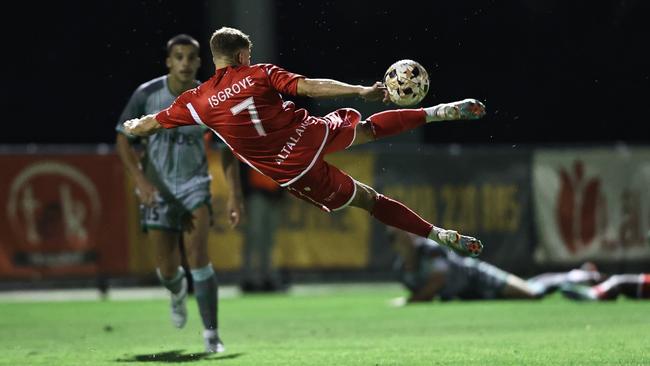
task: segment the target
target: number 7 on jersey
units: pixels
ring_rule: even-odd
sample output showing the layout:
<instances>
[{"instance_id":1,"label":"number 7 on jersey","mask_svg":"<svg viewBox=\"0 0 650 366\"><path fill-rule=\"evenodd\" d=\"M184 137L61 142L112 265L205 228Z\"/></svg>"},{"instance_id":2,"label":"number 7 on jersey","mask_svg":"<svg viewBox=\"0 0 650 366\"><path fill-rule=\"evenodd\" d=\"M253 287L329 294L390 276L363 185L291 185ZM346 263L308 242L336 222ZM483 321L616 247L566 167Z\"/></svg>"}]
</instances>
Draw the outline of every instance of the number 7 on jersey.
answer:
<instances>
[{"instance_id":1,"label":"number 7 on jersey","mask_svg":"<svg viewBox=\"0 0 650 366\"><path fill-rule=\"evenodd\" d=\"M238 114L242 112L243 110L247 109L250 116L252 122L256 130L260 136L266 136L266 133L259 118L257 110L254 103L253 96L247 98L230 109L233 116Z\"/></svg>"}]
</instances>

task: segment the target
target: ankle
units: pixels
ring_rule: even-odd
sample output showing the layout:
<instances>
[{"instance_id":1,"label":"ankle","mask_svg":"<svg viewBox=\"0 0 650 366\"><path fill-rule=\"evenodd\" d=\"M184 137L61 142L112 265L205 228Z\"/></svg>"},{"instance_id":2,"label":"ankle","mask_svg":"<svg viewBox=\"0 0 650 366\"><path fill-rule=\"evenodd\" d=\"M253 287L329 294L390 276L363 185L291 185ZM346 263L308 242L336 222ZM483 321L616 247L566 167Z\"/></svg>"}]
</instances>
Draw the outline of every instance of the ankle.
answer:
<instances>
[{"instance_id":1,"label":"ankle","mask_svg":"<svg viewBox=\"0 0 650 366\"><path fill-rule=\"evenodd\" d=\"M433 226L428 236L428 238L437 242L440 240L439 235L440 232L444 230L438 227L434 226Z\"/></svg>"},{"instance_id":2,"label":"ankle","mask_svg":"<svg viewBox=\"0 0 650 366\"><path fill-rule=\"evenodd\" d=\"M212 339L214 338L218 338L219 336L219 334L218 329L204 329L203 332L203 337L206 338Z\"/></svg>"},{"instance_id":3,"label":"ankle","mask_svg":"<svg viewBox=\"0 0 650 366\"><path fill-rule=\"evenodd\" d=\"M455 119L454 116L455 108L451 104L447 104L443 103L432 107L424 108L426 115L426 122L429 123L429 122L444 121Z\"/></svg>"},{"instance_id":4,"label":"ankle","mask_svg":"<svg viewBox=\"0 0 650 366\"><path fill-rule=\"evenodd\" d=\"M440 228L434 226L429 234L428 238L435 241L440 244L447 245L454 243L458 241L460 237L460 235L457 231L453 230L447 230Z\"/></svg>"}]
</instances>

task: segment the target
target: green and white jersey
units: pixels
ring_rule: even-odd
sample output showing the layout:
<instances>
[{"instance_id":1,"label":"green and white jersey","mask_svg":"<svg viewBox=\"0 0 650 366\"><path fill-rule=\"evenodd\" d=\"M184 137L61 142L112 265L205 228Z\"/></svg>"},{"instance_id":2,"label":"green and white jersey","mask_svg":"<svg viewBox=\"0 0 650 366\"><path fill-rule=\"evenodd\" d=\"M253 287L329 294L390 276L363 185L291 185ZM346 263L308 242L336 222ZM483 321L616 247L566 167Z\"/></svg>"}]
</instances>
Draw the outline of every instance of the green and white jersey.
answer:
<instances>
[{"instance_id":1,"label":"green and white jersey","mask_svg":"<svg viewBox=\"0 0 650 366\"><path fill-rule=\"evenodd\" d=\"M508 273L496 267L478 259L467 257L463 257L429 239L423 238L416 238L416 253L415 268L411 271L407 271L401 258L396 265L400 282L412 292L416 292L426 285L433 272L443 273L445 277L445 282L436 295L442 300L461 299L491 299L499 297L508 277Z\"/></svg>"},{"instance_id":2,"label":"green and white jersey","mask_svg":"<svg viewBox=\"0 0 650 366\"><path fill-rule=\"evenodd\" d=\"M207 128L197 125L162 130L155 134L148 137L143 140L146 147L146 153L142 163L145 175L159 190L164 199L172 200L198 189L209 190L209 183L211 178L208 172L207 160L203 137ZM139 86L134 92L119 119L116 130L124 134L131 139L135 138L124 133L123 122L129 119L138 118L144 115L156 113L170 106L177 96L173 95L169 89L167 82L167 75L153 79Z\"/></svg>"}]
</instances>

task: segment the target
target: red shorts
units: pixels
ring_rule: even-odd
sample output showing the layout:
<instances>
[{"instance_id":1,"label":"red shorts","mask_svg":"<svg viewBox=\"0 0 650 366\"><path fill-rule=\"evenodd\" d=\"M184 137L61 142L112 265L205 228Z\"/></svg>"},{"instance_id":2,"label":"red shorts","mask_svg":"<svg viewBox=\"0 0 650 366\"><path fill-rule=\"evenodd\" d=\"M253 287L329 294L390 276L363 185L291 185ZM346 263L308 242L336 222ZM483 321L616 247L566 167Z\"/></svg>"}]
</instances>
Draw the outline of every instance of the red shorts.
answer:
<instances>
[{"instance_id":1,"label":"red shorts","mask_svg":"<svg viewBox=\"0 0 650 366\"><path fill-rule=\"evenodd\" d=\"M324 154L340 151L349 147L354 142L356 127L361 119L360 113L354 109L346 108L337 110L323 117L322 120L328 125L329 133L323 151L316 159L315 163L307 173L299 179L288 186L288 190L295 196L317 206L327 212L344 208L351 202L356 193L355 181L347 174L336 167L329 164L323 160Z\"/></svg>"}]
</instances>

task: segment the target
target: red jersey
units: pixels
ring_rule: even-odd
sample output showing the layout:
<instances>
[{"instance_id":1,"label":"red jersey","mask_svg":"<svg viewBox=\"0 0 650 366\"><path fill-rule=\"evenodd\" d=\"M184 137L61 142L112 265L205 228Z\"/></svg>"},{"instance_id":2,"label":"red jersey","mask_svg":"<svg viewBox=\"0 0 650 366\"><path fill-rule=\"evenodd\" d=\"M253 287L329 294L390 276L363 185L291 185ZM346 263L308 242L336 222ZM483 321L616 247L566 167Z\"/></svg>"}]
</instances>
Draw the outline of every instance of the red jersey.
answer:
<instances>
[{"instance_id":1,"label":"red jersey","mask_svg":"<svg viewBox=\"0 0 650 366\"><path fill-rule=\"evenodd\" d=\"M297 180L311 168L323 150L328 134L328 128L322 119L311 117L305 109L299 109L290 101L284 102L280 93L296 96L298 80L304 76L289 72L272 64L256 64L258 65L228 67L217 70L213 77L196 88L187 91L177 98L171 106L156 115L156 120L165 128L196 124L205 125L224 141L236 156L253 168L270 177L283 186L287 186Z\"/></svg>"}]
</instances>

